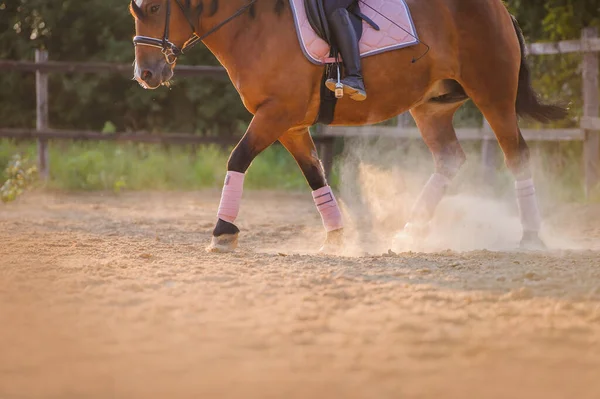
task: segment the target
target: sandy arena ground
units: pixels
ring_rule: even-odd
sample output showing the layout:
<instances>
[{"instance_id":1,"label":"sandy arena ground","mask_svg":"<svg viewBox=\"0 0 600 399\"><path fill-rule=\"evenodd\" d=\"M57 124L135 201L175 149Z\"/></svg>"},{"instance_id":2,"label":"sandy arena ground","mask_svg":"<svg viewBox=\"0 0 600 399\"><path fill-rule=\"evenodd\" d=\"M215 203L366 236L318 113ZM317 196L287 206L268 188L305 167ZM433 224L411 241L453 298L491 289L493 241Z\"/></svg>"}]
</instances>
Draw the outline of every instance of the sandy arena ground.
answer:
<instances>
[{"instance_id":1,"label":"sandy arena ground","mask_svg":"<svg viewBox=\"0 0 600 399\"><path fill-rule=\"evenodd\" d=\"M598 399L600 390L600 206L563 206L547 219L548 253L525 253L512 250L518 237L518 221L499 206L470 199L446 199L427 253L387 253L392 229L361 235L350 233L345 256L320 256L315 253L324 235L309 193L246 192L240 217L241 247L237 253L224 255L205 253L219 197L217 190L191 193L63 194L31 193L14 203L0 207L0 398L425 398Z\"/></svg>"}]
</instances>

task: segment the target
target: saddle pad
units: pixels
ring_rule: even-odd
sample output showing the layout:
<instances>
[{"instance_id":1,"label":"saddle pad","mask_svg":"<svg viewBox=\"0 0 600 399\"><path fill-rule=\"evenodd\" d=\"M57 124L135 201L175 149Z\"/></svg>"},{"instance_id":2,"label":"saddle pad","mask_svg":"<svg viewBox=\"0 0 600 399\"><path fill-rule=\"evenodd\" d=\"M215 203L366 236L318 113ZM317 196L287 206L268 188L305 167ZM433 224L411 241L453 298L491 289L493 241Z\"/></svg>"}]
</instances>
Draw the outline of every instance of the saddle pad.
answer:
<instances>
[{"instance_id":1,"label":"saddle pad","mask_svg":"<svg viewBox=\"0 0 600 399\"><path fill-rule=\"evenodd\" d=\"M359 44L361 57L365 57L410 46L419 43L417 33L409 9L404 0L359 0L360 11L372 20L381 28L378 32L363 20L363 34ZM301 48L308 60L317 65L324 65L329 58L330 48L328 43L319 37L310 24L308 20L303 0L290 0L290 3Z\"/></svg>"}]
</instances>

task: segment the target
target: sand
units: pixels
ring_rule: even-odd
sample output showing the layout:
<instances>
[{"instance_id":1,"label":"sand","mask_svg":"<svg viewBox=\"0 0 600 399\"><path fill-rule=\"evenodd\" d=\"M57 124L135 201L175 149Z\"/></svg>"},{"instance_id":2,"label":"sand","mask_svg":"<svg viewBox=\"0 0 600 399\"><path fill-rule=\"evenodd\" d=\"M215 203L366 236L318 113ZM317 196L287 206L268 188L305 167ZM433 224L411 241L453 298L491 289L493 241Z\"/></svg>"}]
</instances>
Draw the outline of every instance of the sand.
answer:
<instances>
[{"instance_id":1,"label":"sand","mask_svg":"<svg viewBox=\"0 0 600 399\"><path fill-rule=\"evenodd\" d=\"M376 215L387 222L371 232L349 213L349 241L343 256L320 256L316 252L324 235L309 193L246 192L240 217L240 249L234 254L209 254L203 249L209 241L219 197L218 191L194 192L98 194L29 193L15 203L0 206L0 398L556 398L599 398L600 390L600 206L568 205L546 214L545 236L551 248L545 252L516 252L519 228L513 211L491 201L467 197L451 197L443 202L430 240L419 251L396 254L388 251L395 224L392 214Z\"/></svg>"}]
</instances>

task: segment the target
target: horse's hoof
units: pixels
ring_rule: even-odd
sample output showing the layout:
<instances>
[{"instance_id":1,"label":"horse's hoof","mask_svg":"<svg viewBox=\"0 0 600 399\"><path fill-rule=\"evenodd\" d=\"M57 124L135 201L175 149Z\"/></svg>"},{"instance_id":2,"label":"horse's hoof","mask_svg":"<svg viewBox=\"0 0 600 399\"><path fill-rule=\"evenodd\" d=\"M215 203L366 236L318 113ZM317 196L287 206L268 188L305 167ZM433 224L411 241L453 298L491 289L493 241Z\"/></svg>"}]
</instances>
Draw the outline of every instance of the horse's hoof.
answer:
<instances>
[{"instance_id":1,"label":"horse's hoof","mask_svg":"<svg viewBox=\"0 0 600 399\"><path fill-rule=\"evenodd\" d=\"M525 231L523 234L523 237L520 243L520 249L527 250L542 251L548 249L544 242L540 238L538 232Z\"/></svg>"},{"instance_id":2,"label":"horse's hoof","mask_svg":"<svg viewBox=\"0 0 600 399\"><path fill-rule=\"evenodd\" d=\"M326 239L319 251L320 254L339 254L342 250L343 245L344 241L343 233L343 229L339 229L332 231L328 232Z\"/></svg>"},{"instance_id":3,"label":"horse's hoof","mask_svg":"<svg viewBox=\"0 0 600 399\"><path fill-rule=\"evenodd\" d=\"M425 241L429 234L430 230L430 223L407 223L402 231L396 234L392 243L392 251L399 253L418 250L421 243Z\"/></svg>"},{"instance_id":4,"label":"horse's hoof","mask_svg":"<svg viewBox=\"0 0 600 399\"><path fill-rule=\"evenodd\" d=\"M206 249L207 252L220 253L224 253L233 252L237 248L238 244L238 233L234 234L224 234L217 237L213 236L210 244Z\"/></svg>"}]
</instances>

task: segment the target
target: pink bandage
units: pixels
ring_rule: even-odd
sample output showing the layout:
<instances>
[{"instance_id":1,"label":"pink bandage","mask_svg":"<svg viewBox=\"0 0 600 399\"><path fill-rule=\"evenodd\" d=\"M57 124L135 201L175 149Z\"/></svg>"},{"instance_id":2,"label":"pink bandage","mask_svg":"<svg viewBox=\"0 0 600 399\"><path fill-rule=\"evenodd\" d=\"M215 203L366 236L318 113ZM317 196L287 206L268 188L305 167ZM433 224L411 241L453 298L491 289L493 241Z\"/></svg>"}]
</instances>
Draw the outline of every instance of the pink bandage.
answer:
<instances>
[{"instance_id":1,"label":"pink bandage","mask_svg":"<svg viewBox=\"0 0 600 399\"><path fill-rule=\"evenodd\" d=\"M517 194L517 201L521 220L524 231L533 232L537 232L540 230L542 221L537 201L536 193L533 178L521 181L516 181L515 186Z\"/></svg>"},{"instance_id":2,"label":"pink bandage","mask_svg":"<svg viewBox=\"0 0 600 399\"><path fill-rule=\"evenodd\" d=\"M243 191L243 186L245 174L237 172L229 171L226 176L222 193L220 205L218 211L218 218L228 222L233 223L238 215Z\"/></svg>"},{"instance_id":3,"label":"pink bandage","mask_svg":"<svg viewBox=\"0 0 600 399\"><path fill-rule=\"evenodd\" d=\"M322 188L312 192L313 198L322 219L325 228L327 232L337 230L343 228L342 215L334 195L329 186L326 186Z\"/></svg>"}]
</instances>

